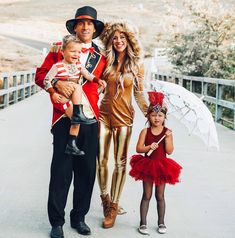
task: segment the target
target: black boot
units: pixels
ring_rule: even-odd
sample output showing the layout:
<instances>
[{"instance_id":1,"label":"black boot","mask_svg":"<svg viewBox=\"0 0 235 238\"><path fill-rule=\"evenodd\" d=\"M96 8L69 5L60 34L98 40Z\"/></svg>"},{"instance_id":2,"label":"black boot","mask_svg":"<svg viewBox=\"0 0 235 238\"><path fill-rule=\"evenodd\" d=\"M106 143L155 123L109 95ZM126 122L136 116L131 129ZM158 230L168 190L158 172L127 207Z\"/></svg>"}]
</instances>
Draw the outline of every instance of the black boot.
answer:
<instances>
[{"instance_id":1,"label":"black boot","mask_svg":"<svg viewBox=\"0 0 235 238\"><path fill-rule=\"evenodd\" d=\"M70 135L69 138L69 140L65 150L65 154L79 156L83 156L85 155L84 151L81 150L77 147L76 142L76 136Z\"/></svg>"},{"instance_id":2,"label":"black boot","mask_svg":"<svg viewBox=\"0 0 235 238\"><path fill-rule=\"evenodd\" d=\"M71 123L72 125L79 124L85 124L87 125L92 124L96 122L97 122L95 118L93 119L88 119L84 114L83 109L83 105L81 104L77 104L79 105L73 105L73 114L71 119Z\"/></svg>"},{"instance_id":3,"label":"black boot","mask_svg":"<svg viewBox=\"0 0 235 238\"><path fill-rule=\"evenodd\" d=\"M58 226L56 227L52 227L50 235L51 238L64 238L64 234L63 231L62 226Z\"/></svg>"}]
</instances>

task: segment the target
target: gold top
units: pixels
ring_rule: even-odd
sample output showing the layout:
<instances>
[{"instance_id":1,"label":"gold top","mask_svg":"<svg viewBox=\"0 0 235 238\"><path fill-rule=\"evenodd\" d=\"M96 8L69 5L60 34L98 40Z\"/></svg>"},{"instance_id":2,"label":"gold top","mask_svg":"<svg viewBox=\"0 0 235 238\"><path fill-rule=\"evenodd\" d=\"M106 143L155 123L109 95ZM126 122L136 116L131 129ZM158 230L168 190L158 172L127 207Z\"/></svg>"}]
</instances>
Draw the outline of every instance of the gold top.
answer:
<instances>
[{"instance_id":1,"label":"gold top","mask_svg":"<svg viewBox=\"0 0 235 238\"><path fill-rule=\"evenodd\" d=\"M148 106L144 96L143 89L144 69L145 68L141 67L137 75L138 79L137 78L138 83L134 83L133 75L131 73L127 73L123 75L123 89L118 80L120 76L120 72L114 71L106 78L107 86L105 89L104 96L101 102L100 109L100 120L108 126L111 127L132 126L134 117L134 109L132 105L132 91L133 91L135 99L141 111L146 115Z\"/></svg>"}]
</instances>

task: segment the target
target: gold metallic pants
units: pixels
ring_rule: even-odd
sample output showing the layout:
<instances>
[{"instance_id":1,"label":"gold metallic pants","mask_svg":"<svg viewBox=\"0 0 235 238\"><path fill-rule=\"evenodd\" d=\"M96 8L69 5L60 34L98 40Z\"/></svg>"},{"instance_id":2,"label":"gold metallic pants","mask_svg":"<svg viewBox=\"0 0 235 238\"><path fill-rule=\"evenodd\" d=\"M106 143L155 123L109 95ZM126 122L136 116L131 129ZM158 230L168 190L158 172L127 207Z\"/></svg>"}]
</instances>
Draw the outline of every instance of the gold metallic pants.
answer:
<instances>
[{"instance_id":1,"label":"gold metallic pants","mask_svg":"<svg viewBox=\"0 0 235 238\"><path fill-rule=\"evenodd\" d=\"M132 127L113 127L111 128L105 125L104 123L100 122L99 143L98 168L97 175L98 173L98 180L102 196L108 193L108 164L110 143L113 136L114 148L114 158L115 162L114 167L112 178L111 191L111 201L115 203L119 202L120 195L122 191L126 176L126 171L127 153L130 139L132 131Z\"/></svg>"}]
</instances>

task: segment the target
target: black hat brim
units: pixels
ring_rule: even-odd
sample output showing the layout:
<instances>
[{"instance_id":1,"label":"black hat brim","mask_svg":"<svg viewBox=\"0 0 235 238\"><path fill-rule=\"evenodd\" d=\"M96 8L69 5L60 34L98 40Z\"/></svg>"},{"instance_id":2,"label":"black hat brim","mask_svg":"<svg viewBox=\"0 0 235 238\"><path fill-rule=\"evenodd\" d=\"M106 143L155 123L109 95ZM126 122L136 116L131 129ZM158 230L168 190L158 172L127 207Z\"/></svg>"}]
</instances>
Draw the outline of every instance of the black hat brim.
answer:
<instances>
[{"instance_id":1,"label":"black hat brim","mask_svg":"<svg viewBox=\"0 0 235 238\"><path fill-rule=\"evenodd\" d=\"M93 35L93 39L99 36L102 32L104 28L104 23L98 20L92 20L92 21L94 24L96 30ZM72 34L76 34L76 31L75 33L74 29L76 25L79 20L83 20L83 19L71 19L66 22L66 27L69 33ZM84 17L84 21L86 19L87 21L87 18L85 18Z\"/></svg>"}]
</instances>

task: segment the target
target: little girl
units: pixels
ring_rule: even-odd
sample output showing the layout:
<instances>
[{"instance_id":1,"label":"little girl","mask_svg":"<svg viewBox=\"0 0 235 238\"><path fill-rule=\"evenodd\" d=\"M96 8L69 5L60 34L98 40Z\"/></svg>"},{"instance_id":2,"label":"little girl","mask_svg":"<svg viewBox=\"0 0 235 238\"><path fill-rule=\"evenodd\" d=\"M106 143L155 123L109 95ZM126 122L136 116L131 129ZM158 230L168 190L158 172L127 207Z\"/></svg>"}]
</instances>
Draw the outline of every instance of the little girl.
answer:
<instances>
[{"instance_id":1,"label":"little girl","mask_svg":"<svg viewBox=\"0 0 235 238\"><path fill-rule=\"evenodd\" d=\"M158 223L157 231L162 234L166 233L166 227L164 222L165 208L164 192L166 183L173 184L179 181L179 177L182 167L174 161L166 157L166 154L171 154L174 148L173 143L172 131L164 126L166 117L167 109L163 104L163 99L164 95L162 93L154 92L148 92L150 104L148 110L147 116L149 124L149 128L144 128L140 133L136 148L137 153L145 153L145 156L139 155L133 155L130 162L131 168L130 175L137 180L143 180L143 194L140 206L140 224L138 231L142 234L149 235L147 228L147 223L146 219L150 201L152 194L153 184L155 187L155 195L157 203Z\"/></svg>"},{"instance_id":2,"label":"little girl","mask_svg":"<svg viewBox=\"0 0 235 238\"><path fill-rule=\"evenodd\" d=\"M103 89L106 85L105 81L97 78L92 74L91 74L83 67L79 61L82 48L82 44L74 35L68 35L63 38L61 51L63 55L63 60L54 64L46 76L44 80L45 89L50 95L54 103L60 103L68 101L70 98L73 104L73 112L71 120L71 125L69 135L69 140L65 150L65 153L69 155L78 155L83 156L85 153L77 147L76 142L76 138L79 132L79 124L91 124L97 121L94 119L87 119L83 112L82 97L82 87L79 82L81 75L88 80L98 83ZM74 83L74 90L71 95L69 99L60 94L52 87L52 82L55 79L70 81Z\"/></svg>"}]
</instances>

